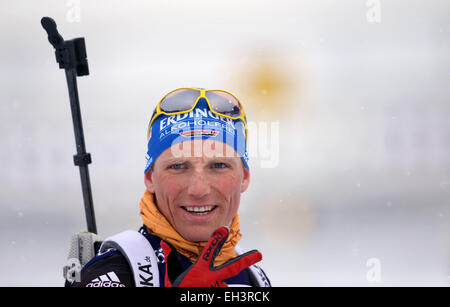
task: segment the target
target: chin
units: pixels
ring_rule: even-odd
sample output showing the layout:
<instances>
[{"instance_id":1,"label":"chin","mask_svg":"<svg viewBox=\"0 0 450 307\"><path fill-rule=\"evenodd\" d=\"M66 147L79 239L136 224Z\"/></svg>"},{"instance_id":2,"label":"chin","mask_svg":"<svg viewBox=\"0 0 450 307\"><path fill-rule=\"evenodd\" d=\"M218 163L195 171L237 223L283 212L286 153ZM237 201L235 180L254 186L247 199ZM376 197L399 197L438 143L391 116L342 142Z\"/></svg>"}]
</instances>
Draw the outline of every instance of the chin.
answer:
<instances>
[{"instance_id":1,"label":"chin","mask_svg":"<svg viewBox=\"0 0 450 307\"><path fill-rule=\"evenodd\" d=\"M208 241L213 233L218 227L200 227L200 229L196 227L193 228L183 232L182 234L183 238L189 241L195 242L199 242Z\"/></svg>"}]
</instances>

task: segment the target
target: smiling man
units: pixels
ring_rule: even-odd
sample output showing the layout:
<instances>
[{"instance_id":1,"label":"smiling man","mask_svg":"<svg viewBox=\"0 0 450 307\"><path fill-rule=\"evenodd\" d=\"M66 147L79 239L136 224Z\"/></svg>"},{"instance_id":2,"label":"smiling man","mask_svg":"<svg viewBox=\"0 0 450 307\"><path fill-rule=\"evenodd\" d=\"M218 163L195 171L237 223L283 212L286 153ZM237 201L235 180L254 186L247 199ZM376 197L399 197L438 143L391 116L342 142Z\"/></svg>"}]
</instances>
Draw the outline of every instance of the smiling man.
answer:
<instances>
[{"instance_id":1,"label":"smiling man","mask_svg":"<svg viewBox=\"0 0 450 307\"><path fill-rule=\"evenodd\" d=\"M145 192L140 202L140 212L144 225L138 232L129 230L108 238L103 242L99 253L83 267L80 281L71 285L82 287L131 286L223 286L231 285L252 286L270 286L270 282L262 270L254 264L262 259L261 253L256 250L244 253L237 245L241 237L238 212L241 193L245 192L250 182L250 174L248 166L246 117L242 105L234 95L226 91L191 88L181 88L166 94L157 105L149 123L147 161L144 173Z\"/></svg>"},{"instance_id":2,"label":"smiling man","mask_svg":"<svg viewBox=\"0 0 450 307\"><path fill-rule=\"evenodd\" d=\"M157 200L158 208L161 213L178 233L187 240L195 242L207 241L212 233L221 226L231 226L234 218L237 214L241 194L247 189L250 177L249 171L242 163L240 157L226 157L226 145L217 141L198 140L181 143L180 148L182 153L180 157L175 157L171 149L165 150L158 158L153 168L145 174L145 184L147 188L146 197L154 195ZM210 149L211 157L195 157L192 148L203 148L204 152Z\"/></svg>"}]
</instances>

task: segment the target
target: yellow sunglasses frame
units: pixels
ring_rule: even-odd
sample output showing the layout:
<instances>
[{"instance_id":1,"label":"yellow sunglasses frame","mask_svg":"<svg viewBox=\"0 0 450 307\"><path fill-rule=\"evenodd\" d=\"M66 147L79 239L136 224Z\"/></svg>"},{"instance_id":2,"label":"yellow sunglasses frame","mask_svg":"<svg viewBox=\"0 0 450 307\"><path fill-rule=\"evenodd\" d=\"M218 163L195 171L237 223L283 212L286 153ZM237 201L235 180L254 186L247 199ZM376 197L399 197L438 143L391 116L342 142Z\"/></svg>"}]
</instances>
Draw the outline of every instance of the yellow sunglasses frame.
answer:
<instances>
[{"instance_id":1,"label":"yellow sunglasses frame","mask_svg":"<svg viewBox=\"0 0 450 307\"><path fill-rule=\"evenodd\" d=\"M229 118L234 120L241 119L244 124L245 130L245 135L247 140L247 123L245 115L245 111L243 106L239 99L236 96L229 92L221 89L206 89L186 87L181 87L183 88L178 88L171 91L164 96L158 103L154 114L148 126L147 137L149 137L152 125L156 118L162 114L169 116L188 113L194 110L200 99L203 98L205 99L208 105L211 112L218 116ZM172 112L166 112L161 109L160 105L163 100L170 94L178 90L183 90L181 89L186 89L195 90L200 92L199 96L193 105L193 107L188 110L184 111ZM235 98L240 105L242 112L240 116L235 117L222 114L214 110L213 109L207 97L206 98L206 93L211 91L219 91L224 92L230 95Z\"/></svg>"}]
</instances>

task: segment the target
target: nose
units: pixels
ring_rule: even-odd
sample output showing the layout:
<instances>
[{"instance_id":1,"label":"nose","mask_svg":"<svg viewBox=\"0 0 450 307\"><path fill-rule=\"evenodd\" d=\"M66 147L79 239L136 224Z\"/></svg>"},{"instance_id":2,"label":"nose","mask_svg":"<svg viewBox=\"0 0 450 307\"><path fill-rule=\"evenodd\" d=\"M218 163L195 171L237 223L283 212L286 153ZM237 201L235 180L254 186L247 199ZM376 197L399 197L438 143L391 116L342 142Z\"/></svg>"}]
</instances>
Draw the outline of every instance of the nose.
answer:
<instances>
[{"instance_id":1,"label":"nose","mask_svg":"<svg viewBox=\"0 0 450 307\"><path fill-rule=\"evenodd\" d=\"M203 173L203 171L200 171L196 170L189 179L188 188L188 194L196 198L201 198L209 194L210 192L210 187L209 182L206 177Z\"/></svg>"}]
</instances>

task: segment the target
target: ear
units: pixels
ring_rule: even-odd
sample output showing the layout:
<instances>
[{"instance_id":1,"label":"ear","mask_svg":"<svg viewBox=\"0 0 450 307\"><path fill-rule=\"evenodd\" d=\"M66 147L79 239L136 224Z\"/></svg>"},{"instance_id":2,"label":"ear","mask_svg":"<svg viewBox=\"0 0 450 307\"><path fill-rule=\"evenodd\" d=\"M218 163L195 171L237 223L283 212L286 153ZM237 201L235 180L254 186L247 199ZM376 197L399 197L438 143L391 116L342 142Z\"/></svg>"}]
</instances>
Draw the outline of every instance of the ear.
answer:
<instances>
[{"instance_id":1,"label":"ear","mask_svg":"<svg viewBox=\"0 0 450 307\"><path fill-rule=\"evenodd\" d=\"M152 175L153 171L154 170L150 169L144 175L144 182L146 187L149 192L154 194L155 192L155 190Z\"/></svg>"},{"instance_id":2,"label":"ear","mask_svg":"<svg viewBox=\"0 0 450 307\"><path fill-rule=\"evenodd\" d=\"M243 168L243 174L244 174L242 179L241 186L241 193L245 192L247 189L249 185L250 181L250 172L248 168L244 167Z\"/></svg>"}]
</instances>

